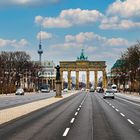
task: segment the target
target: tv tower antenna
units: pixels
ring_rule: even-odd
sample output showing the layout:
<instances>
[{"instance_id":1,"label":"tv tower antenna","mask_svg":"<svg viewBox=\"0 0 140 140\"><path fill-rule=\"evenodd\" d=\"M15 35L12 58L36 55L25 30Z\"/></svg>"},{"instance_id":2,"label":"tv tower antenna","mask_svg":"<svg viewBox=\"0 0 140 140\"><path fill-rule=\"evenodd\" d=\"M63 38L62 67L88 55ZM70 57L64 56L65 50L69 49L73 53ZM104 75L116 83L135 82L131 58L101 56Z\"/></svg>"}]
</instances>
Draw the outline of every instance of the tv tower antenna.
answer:
<instances>
[{"instance_id":1,"label":"tv tower antenna","mask_svg":"<svg viewBox=\"0 0 140 140\"><path fill-rule=\"evenodd\" d=\"M39 36L40 34L39 45L38 53L39 55L39 61L41 65L42 55L43 53L42 46L41 42L42 44L41 40L42 42L41 37L41 25L40 28L40 32Z\"/></svg>"}]
</instances>

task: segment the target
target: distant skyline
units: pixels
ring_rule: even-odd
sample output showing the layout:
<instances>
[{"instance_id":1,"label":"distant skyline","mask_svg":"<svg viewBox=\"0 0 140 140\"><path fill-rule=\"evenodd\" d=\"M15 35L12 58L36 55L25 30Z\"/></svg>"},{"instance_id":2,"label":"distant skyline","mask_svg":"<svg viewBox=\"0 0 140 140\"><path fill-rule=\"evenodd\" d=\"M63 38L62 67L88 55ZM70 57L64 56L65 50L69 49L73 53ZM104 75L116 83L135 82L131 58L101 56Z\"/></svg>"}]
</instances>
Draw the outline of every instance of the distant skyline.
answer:
<instances>
[{"instance_id":1,"label":"distant skyline","mask_svg":"<svg viewBox=\"0 0 140 140\"><path fill-rule=\"evenodd\" d=\"M127 48L132 45L136 43L140 38L139 34L140 32L140 0L73 0L5 0L7 1L0 0L0 51L25 51L30 54L32 60L39 60L38 51L40 28L41 25L42 47L44 52L42 56L42 60L53 60L57 65L59 61L66 60L76 60L78 55L79 57L82 49L84 48L85 56L88 56L88 60L94 61L107 61L107 69L110 69L118 58L120 57L122 52Z\"/></svg>"}]
</instances>

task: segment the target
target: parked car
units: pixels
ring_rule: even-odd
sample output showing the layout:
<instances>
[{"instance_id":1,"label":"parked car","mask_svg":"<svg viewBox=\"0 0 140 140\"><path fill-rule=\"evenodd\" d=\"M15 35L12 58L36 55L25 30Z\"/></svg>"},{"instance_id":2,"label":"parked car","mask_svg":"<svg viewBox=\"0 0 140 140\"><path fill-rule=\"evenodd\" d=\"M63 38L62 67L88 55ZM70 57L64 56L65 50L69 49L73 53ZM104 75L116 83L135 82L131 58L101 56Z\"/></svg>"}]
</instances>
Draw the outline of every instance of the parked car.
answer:
<instances>
[{"instance_id":1,"label":"parked car","mask_svg":"<svg viewBox=\"0 0 140 140\"><path fill-rule=\"evenodd\" d=\"M114 91L111 89L107 89L103 95L104 100L106 98L110 98L114 99L115 98Z\"/></svg>"},{"instance_id":2,"label":"parked car","mask_svg":"<svg viewBox=\"0 0 140 140\"><path fill-rule=\"evenodd\" d=\"M16 91L15 95L24 95L24 90L22 88L18 88Z\"/></svg>"}]
</instances>

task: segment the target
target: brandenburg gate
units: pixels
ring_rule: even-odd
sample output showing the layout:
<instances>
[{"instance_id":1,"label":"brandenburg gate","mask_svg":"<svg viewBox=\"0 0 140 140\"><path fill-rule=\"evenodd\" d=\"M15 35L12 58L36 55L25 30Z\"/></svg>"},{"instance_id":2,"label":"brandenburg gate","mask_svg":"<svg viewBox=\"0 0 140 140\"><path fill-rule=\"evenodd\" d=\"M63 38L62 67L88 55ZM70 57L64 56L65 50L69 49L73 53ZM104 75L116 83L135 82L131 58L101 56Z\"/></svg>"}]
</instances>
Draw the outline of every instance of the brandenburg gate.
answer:
<instances>
[{"instance_id":1,"label":"brandenburg gate","mask_svg":"<svg viewBox=\"0 0 140 140\"><path fill-rule=\"evenodd\" d=\"M86 88L89 89L90 87L90 81L89 77L90 75L90 71L94 71L94 86L95 90L98 84L98 71L102 71L102 77L103 75L102 81L102 85L104 89L106 86L106 62L104 61L89 61L84 55L83 48L80 56L81 57L78 57L76 61L60 61L60 70L61 80L63 80L63 72L66 71L68 72L68 88L70 91L71 87L71 72L74 71L76 72L76 90L80 89L79 88L79 71L86 71L86 78L87 76L86 84ZM63 88L63 83L62 85L62 90Z\"/></svg>"}]
</instances>

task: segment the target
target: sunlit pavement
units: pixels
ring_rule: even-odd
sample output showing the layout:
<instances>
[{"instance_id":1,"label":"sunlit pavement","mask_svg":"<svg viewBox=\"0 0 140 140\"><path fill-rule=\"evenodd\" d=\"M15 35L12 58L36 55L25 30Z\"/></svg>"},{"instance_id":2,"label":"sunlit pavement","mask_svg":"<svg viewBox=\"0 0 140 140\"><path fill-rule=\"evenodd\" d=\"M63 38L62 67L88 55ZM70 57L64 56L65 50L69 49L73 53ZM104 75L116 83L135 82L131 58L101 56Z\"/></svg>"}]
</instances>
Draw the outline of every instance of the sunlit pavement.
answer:
<instances>
[{"instance_id":1,"label":"sunlit pavement","mask_svg":"<svg viewBox=\"0 0 140 140\"><path fill-rule=\"evenodd\" d=\"M40 109L44 107L52 104L59 101L72 95L78 93L78 91L71 91L73 92L69 92L65 94L63 94L63 98L57 98L53 97L42 100L36 101L29 103L13 107L5 109L0 110L0 124L2 124L17 118L32 112L36 110ZM10 96L12 95L7 95ZM4 96L6 96L5 94ZM14 94L13 96L15 96Z\"/></svg>"}]
</instances>

